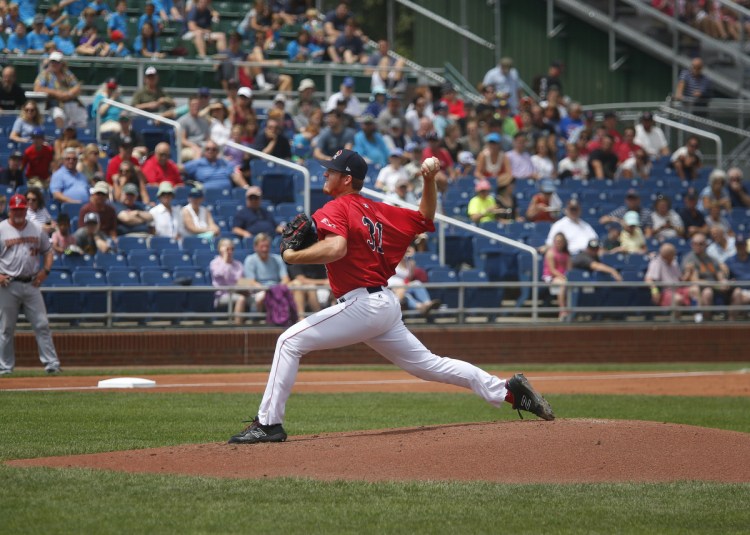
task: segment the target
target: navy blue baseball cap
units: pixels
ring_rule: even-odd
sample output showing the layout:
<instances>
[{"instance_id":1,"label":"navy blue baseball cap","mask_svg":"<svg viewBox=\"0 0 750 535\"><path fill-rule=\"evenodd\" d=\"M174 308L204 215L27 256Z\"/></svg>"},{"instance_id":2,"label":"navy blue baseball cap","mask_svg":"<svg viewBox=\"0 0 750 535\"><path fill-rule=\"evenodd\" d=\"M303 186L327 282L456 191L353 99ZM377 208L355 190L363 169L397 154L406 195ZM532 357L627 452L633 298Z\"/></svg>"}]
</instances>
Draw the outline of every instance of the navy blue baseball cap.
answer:
<instances>
[{"instance_id":1,"label":"navy blue baseball cap","mask_svg":"<svg viewBox=\"0 0 750 535\"><path fill-rule=\"evenodd\" d=\"M341 149L329 160L317 160L323 167L346 174L350 175L354 178L363 181L366 177L368 166L362 156L356 152L346 149Z\"/></svg>"}]
</instances>

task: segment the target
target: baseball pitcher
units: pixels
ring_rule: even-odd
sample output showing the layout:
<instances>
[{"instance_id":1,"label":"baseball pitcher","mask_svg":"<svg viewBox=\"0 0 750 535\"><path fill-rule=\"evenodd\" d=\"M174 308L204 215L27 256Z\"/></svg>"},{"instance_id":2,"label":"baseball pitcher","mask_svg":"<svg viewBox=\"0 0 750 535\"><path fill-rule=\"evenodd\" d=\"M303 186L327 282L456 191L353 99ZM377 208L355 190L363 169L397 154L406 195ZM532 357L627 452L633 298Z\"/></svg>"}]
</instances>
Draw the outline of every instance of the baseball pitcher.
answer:
<instances>
[{"instance_id":1,"label":"baseball pitcher","mask_svg":"<svg viewBox=\"0 0 750 535\"><path fill-rule=\"evenodd\" d=\"M295 219L285 231L282 240L282 257L289 264L325 264L331 288L338 301L335 305L314 314L286 330L278 339L268 382L257 416L245 430L229 439L229 443L248 444L263 442L282 442L288 437L284 429L285 406L295 381L301 357L314 350L335 348L363 342L406 371L422 379L457 385L470 389L496 407L508 401L515 409L528 411L546 420L555 419L551 407L530 385L521 373L508 380L502 380L466 362L438 356L429 351L403 324L399 300L386 285L407 248L417 235L435 229L433 222L437 199L435 176L440 168L437 160L429 157L422 165L424 188L418 211L388 205L360 196L368 166L359 153L341 149L331 160L319 161L326 169L323 190L334 199L313 214L314 224L303 216Z\"/></svg>"}]
</instances>

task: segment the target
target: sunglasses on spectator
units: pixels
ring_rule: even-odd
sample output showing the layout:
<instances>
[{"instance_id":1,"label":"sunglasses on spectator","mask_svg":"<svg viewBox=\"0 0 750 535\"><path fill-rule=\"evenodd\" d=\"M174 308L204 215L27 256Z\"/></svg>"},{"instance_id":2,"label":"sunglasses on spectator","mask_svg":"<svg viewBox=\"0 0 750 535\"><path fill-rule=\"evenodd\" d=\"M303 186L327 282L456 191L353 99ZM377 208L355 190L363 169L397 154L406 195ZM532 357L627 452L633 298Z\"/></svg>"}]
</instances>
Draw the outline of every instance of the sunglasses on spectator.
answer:
<instances>
[{"instance_id":1,"label":"sunglasses on spectator","mask_svg":"<svg viewBox=\"0 0 750 535\"><path fill-rule=\"evenodd\" d=\"M30 202L37 202L38 200L37 198L32 196L33 197L27 197L27 201Z\"/></svg>"},{"instance_id":2,"label":"sunglasses on spectator","mask_svg":"<svg viewBox=\"0 0 750 535\"><path fill-rule=\"evenodd\" d=\"M35 112L38 110L35 108L24 108L24 111L29 112Z\"/></svg>"},{"instance_id":3,"label":"sunglasses on spectator","mask_svg":"<svg viewBox=\"0 0 750 535\"><path fill-rule=\"evenodd\" d=\"M701 246L706 244L706 241L693 241L692 244L695 245L699 245Z\"/></svg>"}]
</instances>

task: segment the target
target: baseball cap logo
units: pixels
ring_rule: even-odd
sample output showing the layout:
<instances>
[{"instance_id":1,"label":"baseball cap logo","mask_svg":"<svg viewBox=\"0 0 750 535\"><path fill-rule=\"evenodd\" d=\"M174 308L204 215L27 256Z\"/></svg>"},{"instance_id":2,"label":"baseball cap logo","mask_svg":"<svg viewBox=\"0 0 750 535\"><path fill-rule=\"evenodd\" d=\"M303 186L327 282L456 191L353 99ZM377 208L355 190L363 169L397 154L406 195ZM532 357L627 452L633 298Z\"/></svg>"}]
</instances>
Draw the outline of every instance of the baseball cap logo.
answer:
<instances>
[{"instance_id":1,"label":"baseball cap logo","mask_svg":"<svg viewBox=\"0 0 750 535\"><path fill-rule=\"evenodd\" d=\"M14 194L10 199L8 204L10 209L19 209L26 208L27 204L25 196L18 194Z\"/></svg>"},{"instance_id":2,"label":"baseball cap logo","mask_svg":"<svg viewBox=\"0 0 750 535\"><path fill-rule=\"evenodd\" d=\"M338 150L332 158L334 160L342 154L342 150Z\"/></svg>"}]
</instances>

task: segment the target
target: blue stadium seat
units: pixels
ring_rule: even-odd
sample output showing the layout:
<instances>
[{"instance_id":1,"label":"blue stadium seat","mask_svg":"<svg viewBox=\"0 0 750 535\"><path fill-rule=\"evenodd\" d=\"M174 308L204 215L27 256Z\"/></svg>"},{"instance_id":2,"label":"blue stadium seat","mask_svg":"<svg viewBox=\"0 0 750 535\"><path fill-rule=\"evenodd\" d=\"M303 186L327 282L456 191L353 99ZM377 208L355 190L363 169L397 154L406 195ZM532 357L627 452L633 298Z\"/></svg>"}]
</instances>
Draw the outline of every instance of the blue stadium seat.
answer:
<instances>
[{"instance_id":1,"label":"blue stadium seat","mask_svg":"<svg viewBox=\"0 0 750 535\"><path fill-rule=\"evenodd\" d=\"M161 265L158 254L157 252L145 249L136 249L129 251L127 257L128 265L133 268L138 269L145 267L158 267Z\"/></svg>"},{"instance_id":2,"label":"blue stadium seat","mask_svg":"<svg viewBox=\"0 0 750 535\"><path fill-rule=\"evenodd\" d=\"M580 307L596 307L603 306L607 296L607 289L584 286L570 289L570 296L569 305L571 308ZM577 269L572 269L567 274L567 278L569 282L596 282L599 280L595 272L591 272ZM602 315L599 313L592 313L593 319L599 319ZM571 312L568 318L572 321L575 316L575 312Z\"/></svg>"},{"instance_id":3,"label":"blue stadium seat","mask_svg":"<svg viewBox=\"0 0 750 535\"><path fill-rule=\"evenodd\" d=\"M278 223L284 223L289 221L295 217L299 213L304 211L303 205L299 205L293 202L291 203L280 203L276 205L274 217Z\"/></svg>"},{"instance_id":4,"label":"blue stadium seat","mask_svg":"<svg viewBox=\"0 0 750 535\"><path fill-rule=\"evenodd\" d=\"M180 249L180 242L172 238L160 236L155 236L150 239L149 244L149 249L160 253L161 252L169 250L174 250L176 251Z\"/></svg>"},{"instance_id":5,"label":"blue stadium seat","mask_svg":"<svg viewBox=\"0 0 750 535\"><path fill-rule=\"evenodd\" d=\"M456 308L458 305L458 288L430 288L429 291L432 298L440 300L450 308ZM458 281L456 272L450 268L442 267L438 267L428 270L428 282L433 283L455 283Z\"/></svg>"},{"instance_id":6,"label":"blue stadium seat","mask_svg":"<svg viewBox=\"0 0 750 535\"><path fill-rule=\"evenodd\" d=\"M290 172L277 172L263 174L260 180L260 185L263 191L264 199L269 201L275 205L284 202L295 202L296 198L294 174Z\"/></svg>"},{"instance_id":7,"label":"blue stadium seat","mask_svg":"<svg viewBox=\"0 0 750 535\"><path fill-rule=\"evenodd\" d=\"M203 251L212 251L213 247L213 240L202 238L194 236L183 237L181 245L181 250L191 252L200 250Z\"/></svg>"},{"instance_id":8,"label":"blue stadium seat","mask_svg":"<svg viewBox=\"0 0 750 535\"><path fill-rule=\"evenodd\" d=\"M198 251L194 251L192 255L193 257L193 262L195 266L203 269L207 270L210 263L218 254L212 251L200 250Z\"/></svg>"},{"instance_id":9,"label":"blue stadium seat","mask_svg":"<svg viewBox=\"0 0 750 535\"><path fill-rule=\"evenodd\" d=\"M98 251L94 257L94 266L98 268L108 268L114 265L127 265L127 261L125 255L122 254L102 253Z\"/></svg>"},{"instance_id":10,"label":"blue stadium seat","mask_svg":"<svg viewBox=\"0 0 750 535\"><path fill-rule=\"evenodd\" d=\"M79 292L44 292L43 295L48 314L70 314L79 312ZM52 287L70 287L74 286L70 272L61 270L52 270L45 281L46 285Z\"/></svg>"},{"instance_id":11,"label":"blue stadium seat","mask_svg":"<svg viewBox=\"0 0 750 535\"><path fill-rule=\"evenodd\" d=\"M97 291L88 290L80 294L80 310L82 314L90 315L91 314L102 314L106 313L107 305L107 294L103 291L99 292ZM73 281L76 286L84 286L89 288L99 286L108 286L106 274L103 270L83 271L79 269L74 272L72 277Z\"/></svg>"},{"instance_id":12,"label":"blue stadium seat","mask_svg":"<svg viewBox=\"0 0 750 535\"><path fill-rule=\"evenodd\" d=\"M504 288L466 288L464 291L464 308L500 308L504 292ZM489 282L486 272L476 269L472 269L459 272L458 275L459 282L474 283L484 283Z\"/></svg>"},{"instance_id":13,"label":"blue stadium seat","mask_svg":"<svg viewBox=\"0 0 750 535\"><path fill-rule=\"evenodd\" d=\"M77 267L94 267L94 256L88 255L73 255L62 255L62 265L71 271Z\"/></svg>"},{"instance_id":14,"label":"blue stadium seat","mask_svg":"<svg viewBox=\"0 0 750 535\"><path fill-rule=\"evenodd\" d=\"M205 313L214 311L213 303L214 297L213 292L203 291L199 292L189 291L185 291L185 309L191 312ZM191 280L191 286L210 286L210 282L206 278L202 269L198 268L175 268L173 275L175 280Z\"/></svg>"},{"instance_id":15,"label":"blue stadium seat","mask_svg":"<svg viewBox=\"0 0 750 535\"><path fill-rule=\"evenodd\" d=\"M226 219L231 217L233 218L239 212L243 205L234 200L226 200L217 202L212 213L215 219L222 218Z\"/></svg>"},{"instance_id":16,"label":"blue stadium seat","mask_svg":"<svg viewBox=\"0 0 750 535\"><path fill-rule=\"evenodd\" d=\"M161 265L169 269L173 269L179 267L193 267L193 261L192 254L185 251L167 250L161 253Z\"/></svg>"},{"instance_id":17,"label":"blue stadium seat","mask_svg":"<svg viewBox=\"0 0 750 535\"><path fill-rule=\"evenodd\" d=\"M225 200L232 200L232 194L231 189L227 188L212 188L208 189L204 189L205 198L204 201L207 206L214 205L219 201Z\"/></svg>"},{"instance_id":18,"label":"blue stadium seat","mask_svg":"<svg viewBox=\"0 0 750 535\"><path fill-rule=\"evenodd\" d=\"M117 247L119 252L126 253L132 250L139 249L147 249L148 246L147 239L142 237L126 236L119 237Z\"/></svg>"},{"instance_id":19,"label":"blue stadium seat","mask_svg":"<svg viewBox=\"0 0 750 535\"><path fill-rule=\"evenodd\" d=\"M116 312L121 313L147 313L149 310L148 292L130 291L128 292L113 292L113 307ZM141 286L139 272L133 268L128 270L109 270L107 273L107 280L110 286L123 286L132 287Z\"/></svg>"}]
</instances>

